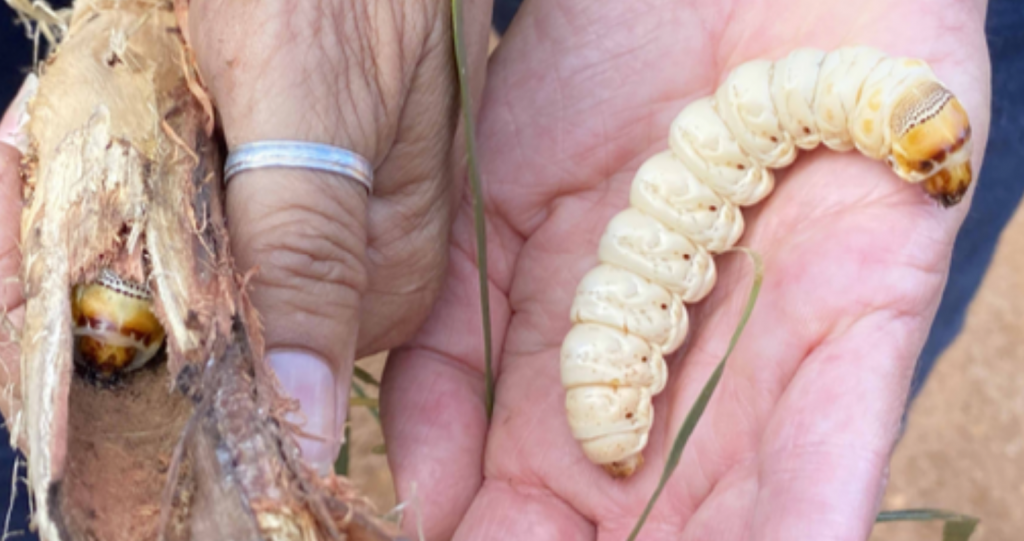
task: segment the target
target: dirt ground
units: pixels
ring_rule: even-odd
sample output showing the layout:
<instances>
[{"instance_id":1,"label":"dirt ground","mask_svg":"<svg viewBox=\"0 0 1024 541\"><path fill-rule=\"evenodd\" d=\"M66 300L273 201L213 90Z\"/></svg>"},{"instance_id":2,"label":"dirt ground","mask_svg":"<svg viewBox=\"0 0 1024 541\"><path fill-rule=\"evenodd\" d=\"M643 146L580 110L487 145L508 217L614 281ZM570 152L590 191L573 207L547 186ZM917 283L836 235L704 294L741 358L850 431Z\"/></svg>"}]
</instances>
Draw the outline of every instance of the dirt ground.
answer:
<instances>
[{"instance_id":1,"label":"dirt ground","mask_svg":"<svg viewBox=\"0 0 1024 541\"><path fill-rule=\"evenodd\" d=\"M925 506L946 508L982 518L975 541L1013 541L1024 539L1024 431L1024 271L1024 208L1018 210L1002 237L995 259L969 311L965 329L939 362L912 410L907 433L896 451L891 466L891 479L884 505L888 509ZM940 527L889 525L878 527L872 541L940 540Z\"/></svg>"},{"instance_id":2,"label":"dirt ground","mask_svg":"<svg viewBox=\"0 0 1024 541\"><path fill-rule=\"evenodd\" d=\"M1024 437L1024 271L1024 209L1019 210L1007 229L992 265L969 312L965 329L938 364L911 411L908 429L894 455L884 509L936 507L974 515L983 519L972 541L1015 541L1024 538ZM372 451L384 441L377 425L366 410L358 407L352 419L352 481L385 512L396 504L385 459ZM870 541L940 541L940 524L889 524L877 526ZM385 363L383 355L359 363L377 375Z\"/></svg>"}]
</instances>

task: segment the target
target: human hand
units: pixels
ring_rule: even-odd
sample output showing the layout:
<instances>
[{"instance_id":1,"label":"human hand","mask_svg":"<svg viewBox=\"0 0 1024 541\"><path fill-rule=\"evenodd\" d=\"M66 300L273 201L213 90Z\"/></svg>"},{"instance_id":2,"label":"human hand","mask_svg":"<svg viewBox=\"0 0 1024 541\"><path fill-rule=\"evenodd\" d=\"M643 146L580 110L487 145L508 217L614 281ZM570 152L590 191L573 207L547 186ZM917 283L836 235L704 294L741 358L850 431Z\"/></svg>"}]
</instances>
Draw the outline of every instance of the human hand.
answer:
<instances>
[{"instance_id":1,"label":"human hand","mask_svg":"<svg viewBox=\"0 0 1024 541\"><path fill-rule=\"evenodd\" d=\"M32 83L26 82L0 119L0 384L6 390L10 384L20 383L20 350L16 338L24 320L24 303L19 277L21 258L19 245L22 204L22 183L20 173L21 154L18 149L23 143L20 134L20 124L25 104L32 90ZM11 393L0 400L1 405L6 419L12 411L20 410L20 394Z\"/></svg>"},{"instance_id":2,"label":"human hand","mask_svg":"<svg viewBox=\"0 0 1024 541\"><path fill-rule=\"evenodd\" d=\"M360 153L376 167L375 190L368 199L360 185L333 175L297 170L263 170L240 173L228 186L227 211L233 251L240 273L257 267L251 296L264 324L268 359L290 395L299 399L307 422L302 430L327 438L324 446L311 439L303 441L304 457L326 470L333 464L341 443L353 359L405 342L426 318L442 284L451 219L460 192L452 179L457 90L452 62L448 3L442 0L390 1L345 0L292 3L190 0L189 32L199 66L217 107L229 148L256 140L291 139L332 144ZM471 12L468 40L485 44L489 10ZM482 68L482 55L474 64Z\"/></svg>"},{"instance_id":3,"label":"human hand","mask_svg":"<svg viewBox=\"0 0 1024 541\"><path fill-rule=\"evenodd\" d=\"M274 169L244 172L233 179L227 193L227 213L237 271L257 270L250 284L251 298L263 321L267 356L287 391L301 402L300 428L312 437L301 439L305 459L321 470L329 470L341 445L353 358L392 347L408 339L426 317L443 281L453 209L461 193L452 177L457 94L450 42L450 13L445 0L303 2L296 4L226 0L191 0L185 31L218 112L229 149L252 140L292 139L336 145L364 155L376 168L375 192L368 198L360 185L339 176L302 170ZM0 150L0 210L6 222L0 225L0 278L4 279L3 300L15 328L20 325L22 299L17 286L20 186L17 154L6 146ZM490 8L484 2L466 16L469 43L486 43ZM11 370L17 370L18 349L5 341L4 359ZM475 67L482 68L483 54L472 60ZM0 381L18 381L15 374Z\"/></svg>"},{"instance_id":4,"label":"human hand","mask_svg":"<svg viewBox=\"0 0 1024 541\"><path fill-rule=\"evenodd\" d=\"M890 54L924 58L965 105L972 121L975 172L982 156L988 125L989 76L982 1L817 0L708 2L658 0L624 3L555 0L526 4L492 60L478 130L488 212L490 289L498 373L496 406L490 426L485 420L471 210L466 203L456 218L448 282L431 318L415 340L389 359L382 395L385 433L400 500L411 499L414 482L428 539L625 539L655 487L676 431L725 349L747 296L750 272L741 257L720 257L718 285L708 299L692 307L690 345L669 360L670 383L655 401L656 414L644 468L628 480L615 480L586 459L568 430L559 373L559 349L569 326L569 310L578 280L596 264L597 243L610 217L627 206L629 186L641 161L666 148L669 123L690 101L710 94L731 68L754 58L778 59L796 47L874 46ZM898 434L911 374L939 301L954 238L971 200L945 210L880 164L853 153L839 154L823 149L803 155L779 177L775 194L746 213L747 231L741 243L762 254L767 272L758 304L715 394L641 537L649 539L865 539L884 488L886 465Z\"/></svg>"}]
</instances>

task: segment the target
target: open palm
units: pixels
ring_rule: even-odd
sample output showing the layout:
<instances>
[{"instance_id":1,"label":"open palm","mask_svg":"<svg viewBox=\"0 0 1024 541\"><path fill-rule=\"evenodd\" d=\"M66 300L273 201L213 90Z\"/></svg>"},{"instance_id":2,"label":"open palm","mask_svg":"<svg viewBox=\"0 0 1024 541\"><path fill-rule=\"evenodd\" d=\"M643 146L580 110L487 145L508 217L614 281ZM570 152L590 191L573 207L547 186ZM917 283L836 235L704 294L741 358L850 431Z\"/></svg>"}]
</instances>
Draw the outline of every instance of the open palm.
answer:
<instances>
[{"instance_id":1,"label":"open palm","mask_svg":"<svg viewBox=\"0 0 1024 541\"><path fill-rule=\"evenodd\" d=\"M925 59L965 105L973 121L976 167L987 134L989 78L982 2L914 0L737 0L732 2L551 0L526 4L492 61L478 127L488 209L490 285L498 366L496 407L489 427L484 417L480 327L471 213L468 198L456 223L449 281L429 323L411 345L391 357L384 387L385 429L401 498L416 500L429 539L624 539L653 491L676 430L725 349L748 292L751 272L741 256L720 256L720 279L711 297L691 308L692 334L682 353L669 358L670 382L655 402L656 415L644 468L629 480L614 480L586 459L568 431L559 374L559 348L570 326L569 309L578 279L596 263L597 242L610 216L627 206L630 181L641 161L666 148L669 121L691 100L710 94L732 67L755 58L779 58L798 46L871 45L893 54ZM955 234L970 202L945 210L883 166L859 155L821 150L804 155L778 179L777 192L747 214L747 230L741 242L764 256L766 280L754 315L680 464L642 534L646 539L863 539L867 535L900 423L912 371L939 301Z\"/></svg>"}]
</instances>

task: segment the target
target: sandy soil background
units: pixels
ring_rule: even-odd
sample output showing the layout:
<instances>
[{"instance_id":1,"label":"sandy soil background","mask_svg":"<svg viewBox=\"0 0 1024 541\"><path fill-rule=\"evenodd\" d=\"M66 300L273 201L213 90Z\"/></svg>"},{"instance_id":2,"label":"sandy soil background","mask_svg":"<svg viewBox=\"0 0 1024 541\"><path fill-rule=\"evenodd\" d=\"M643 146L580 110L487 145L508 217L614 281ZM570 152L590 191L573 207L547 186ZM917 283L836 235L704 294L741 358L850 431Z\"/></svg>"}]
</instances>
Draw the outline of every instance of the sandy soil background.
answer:
<instances>
[{"instance_id":1,"label":"sandy soil background","mask_svg":"<svg viewBox=\"0 0 1024 541\"><path fill-rule=\"evenodd\" d=\"M965 329L938 364L911 411L908 428L892 459L890 482L884 504L885 509L936 507L978 516L983 520L973 541L1016 541L1024 538L1024 353L1024 210L1019 209L1003 236L996 256L970 311ZM353 451L351 461L353 482L384 511L396 505L385 458L372 452L384 441L377 425L365 408L354 411L352 422ZM941 524L889 524L877 526L870 541L940 541ZM383 355L359 363L377 375L385 363Z\"/></svg>"},{"instance_id":2,"label":"sandy soil background","mask_svg":"<svg viewBox=\"0 0 1024 541\"><path fill-rule=\"evenodd\" d=\"M894 456L891 467L891 479L884 505L888 509L924 506L947 508L982 518L975 541L1014 541L1024 539L1024 368L1024 208L1020 208L1003 234L994 261L969 311L965 329L941 359L911 411L908 429ZM878 527L871 541L941 540L940 527L888 525Z\"/></svg>"}]
</instances>

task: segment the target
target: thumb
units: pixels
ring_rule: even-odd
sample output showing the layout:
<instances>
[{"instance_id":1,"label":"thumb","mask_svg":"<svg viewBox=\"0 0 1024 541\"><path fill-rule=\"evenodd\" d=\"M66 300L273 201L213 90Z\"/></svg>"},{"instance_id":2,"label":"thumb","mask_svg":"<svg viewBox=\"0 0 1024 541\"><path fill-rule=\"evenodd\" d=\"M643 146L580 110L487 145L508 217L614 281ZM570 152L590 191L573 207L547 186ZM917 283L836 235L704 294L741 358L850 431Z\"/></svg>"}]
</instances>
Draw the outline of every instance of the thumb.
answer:
<instances>
[{"instance_id":1,"label":"thumb","mask_svg":"<svg viewBox=\"0 0 1024 541\"><path fill-rule=\"evenodd\" d=\"M239 271L257 270L251 283L250 297L264 325L267 359L288 394L301 404L292 421L307 435L298 440L306 462L327 474L340 449L358 332L361 298L367 286L366 235L367 195L364 187L343 176L300 168L247 170L234 176L227 187L227 214L233 254ZM381 65L370 45L380 42L380 28L391 28L378 0L300 3L190 0L188 19L197 62L217 108L228 150L249 142L282 139L333 145L354 151L379 164L394 130L377 81L393 79L391 72L375 72L370 68Z\"/></svg>"},{"instance_id":2,"label":"thumb","mask_svg":"<svg viewBox=\"0 0 1024 541\"><path fill-rule=\"evenodd\" d=\"M217 108L228 149L250 142L280 139L329 144L359 153L378 167L395 147L405 88L409 88L419 59L415 44L422 40L417 21L426 29L424 10L437 1L355 0L300 2L267 2L189 0L189 30L200 70ZM361 299L367 287L367 194L362 186L344 176L303 169L255 169L234 176L227 188L227 213L233 253L240 270L256 269L250 296L263 321L268 360L291 397L300 400L302 416L295 419L311 437L299 441L305 460L326 473L340 448L359 325Z\"/></svg>"},{"instance_id":3,"label":"thumb","mask_svg":"<svg viewBox=\"0 0 1024 541\"><path fill-rule=\"evenodd\" d=\"M256 269L251 288L251 299L264 322L267 360L292 398L299 400L302 414L293 419L309 437L299 438L305 460L326 474L340 449L347 408L347 398L359 327L360 301L367 284L365 223L367 196L362 186L341 176L304 170L266 169L240 172L229 183L227 201L232 247L239 269Z\"/></svg>"}]
</instances>

